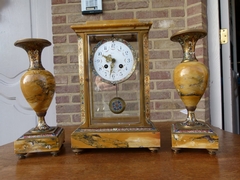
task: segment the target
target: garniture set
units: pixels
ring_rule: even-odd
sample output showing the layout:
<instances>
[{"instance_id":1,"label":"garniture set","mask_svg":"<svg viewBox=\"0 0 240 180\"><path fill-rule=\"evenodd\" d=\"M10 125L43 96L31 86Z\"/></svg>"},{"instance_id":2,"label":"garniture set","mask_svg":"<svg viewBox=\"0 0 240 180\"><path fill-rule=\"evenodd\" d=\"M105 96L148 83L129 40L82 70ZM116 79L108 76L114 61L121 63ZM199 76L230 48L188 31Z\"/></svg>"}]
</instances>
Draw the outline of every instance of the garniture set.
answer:
<instances>
[{"instance_id":1,"label":"garniture set","mask_svg":"<svg viewBox=\"0 0 240 180\"><path fill-rule=\"evenodd\" d=\"M96 148L148 148L152 151L156 151L161 147L160 132L155 127L150 118L150 82L149 63L148 34L152 24L151 22L140 22L135 19L129 20L115 20L87 22L83 24L70 26L78 36L79 81L81 108L80 112L81 120L81 124L71 135L71 145L73 152L78 153L85 149ZM195 112L197 105L204 93L206 89L208 81L208 70L205 65L197 60L195 54L195 47L198 40L205 37L207 33L202 29L189 29L180 31L171 36L172 41L180 43L183 50L183 61L174 69L173 76L173 81L177 91L187 110L187 116L185 121L172 124L171 133L172 150L176 153L185 148L207 149L210 154L215 154L219 147L218 138L209 125L202 121L198 121L195 116ZM49 71L45 70L41 62L41 54L43 49L51 44L48 40L35 38L29 38L16 41L15 46L21 47L27 52L30 62L29 68L22 77L20 83L21 89L25 98L38 117L37 125L24 134L14 142L14 151L20 158L24 158L28 153L45 152L49 152L55 155L59 152L64 142L65 137L64 128L60 127L49 127L44 119L55 92L55 80L53 75Z\"/></svg>"}]
</instances>

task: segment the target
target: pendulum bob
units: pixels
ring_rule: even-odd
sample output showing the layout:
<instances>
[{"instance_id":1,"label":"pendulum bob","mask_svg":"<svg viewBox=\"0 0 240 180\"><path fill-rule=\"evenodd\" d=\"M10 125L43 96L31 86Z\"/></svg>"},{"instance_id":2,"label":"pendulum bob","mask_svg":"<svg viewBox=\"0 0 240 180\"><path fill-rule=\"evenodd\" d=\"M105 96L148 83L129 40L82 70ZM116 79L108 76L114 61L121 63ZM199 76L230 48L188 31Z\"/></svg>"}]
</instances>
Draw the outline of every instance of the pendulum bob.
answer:
<instances>
[{"instance_id":1,"label":"pendulum bob","mask_svg":"<svg viewBox=\"0 0 240 180\"><path fill-rule=\"evenodd\" d=\"M45 116L53 98L55 90L55 78L49 71L45 70L41 63L41 53L44 47L51 45L49 41L42 39L36 39L30 38L17 41L14 45L25 49L28 54L30 62L30 68L25 72L21 78L20 83L21 90L26 100L34 111L35 111L38 118L37 126L31 129L22 136L16 141L14 143L14 147L15 153L21 156L28 153L39 152L52 152L55 156L61 147L64 140L64 130L59 127L52 127L48 126L45 120Z\"/></svg>"},{"instance_id":2,"label":"pendulum bob","mask_svg":"<svg viewBox=\"0 0 240 180\"><path fill-rule=\"evenodd\" d=\"M207 149L210 153L214 153L218 148L218 138L216 134L211 130L210 126L203 122L198 121L195 116L195 111L198 104L206 89L208 81L208 70L205 65L197 60L195 56L195 47L197 40L206 36L206 32L203 30L194 29L192 30L186 30L180 31L173 35L171 38L172 41L178 42L182 45L183 53L183 59L181 63L174 69L173 75L173 79L175 87L187 110L187 117L184 122L176 123L172 125L172 149L176 152L182 148L188 148Z\"/></svg>"}]
</instances>

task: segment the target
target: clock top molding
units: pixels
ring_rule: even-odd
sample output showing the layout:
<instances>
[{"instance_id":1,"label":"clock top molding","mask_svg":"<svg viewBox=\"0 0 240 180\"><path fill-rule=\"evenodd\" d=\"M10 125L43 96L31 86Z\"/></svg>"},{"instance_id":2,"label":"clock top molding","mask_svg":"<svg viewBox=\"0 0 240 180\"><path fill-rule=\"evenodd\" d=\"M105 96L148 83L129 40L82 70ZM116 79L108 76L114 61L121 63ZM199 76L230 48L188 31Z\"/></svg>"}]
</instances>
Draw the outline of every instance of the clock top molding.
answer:
<instances>
[{"instance_id":1,"label":"clock top molding","mask_svg":"<svg viewBox=\"0 0 240 180\"><path fill-rule=\"evenodd\" d=\"M124 19L122 20L111 20L93 21L88 21L84 24L72 25L71 28L77 33L82 33L93 32L95 33L105 31L116 31L114 30L121 31L133 31L150 30L151 26L152 26L152 22L140 22L139 20L135 19Z\"/></svg>"}]
</instances>

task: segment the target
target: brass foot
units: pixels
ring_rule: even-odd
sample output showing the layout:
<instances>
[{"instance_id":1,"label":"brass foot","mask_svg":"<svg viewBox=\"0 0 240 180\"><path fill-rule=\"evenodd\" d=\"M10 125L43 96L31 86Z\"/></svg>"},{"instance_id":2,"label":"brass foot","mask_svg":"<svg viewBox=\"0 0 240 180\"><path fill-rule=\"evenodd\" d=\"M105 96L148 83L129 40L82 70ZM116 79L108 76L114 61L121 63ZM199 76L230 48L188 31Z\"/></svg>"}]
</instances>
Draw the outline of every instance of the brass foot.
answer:
<instances>
[{"instance_id":1,"label":"brass foot","mask_svg":"<svg viewBox=\"0 0 240 180\"><path fill-rule=\"evenodd\" d=\"M71 150L76 154L81 154L79 153L83 152L83 149L76 148Z\"/></svg>"},{"instance_id":2,"label":"brass foot","mask_svg":"<svg viewBox=\"0 0 240 180\"><path fill-rule=\"evenodd\" d=\"M52 151L54 152L50 152L52 156L57 156L59 152L60 151Z\"/></svg>"},{"instance_id":3,"label":"brass foot","mask_svg":"<svg viewBox=\"0 0 240 180\"><path fill-rule=\"evenodd\" d=\"M152 153L157 152L158 152L159 148L152 147L154 148L148 148Z\"/></svg>"},{"instance_id":4,"label":"brass foot","mask_svg":"<svg viewBox=\"0 0 240 180\"><path fill-rule=\"evenodd\" d=\"M217 149L207 149L209 154L211 155L215 155L217 151Z\"/></svg>"},{"instance_id":5,"label":"brass foot","mask_svg":"<svg viewBox=\"0 0 240 180\"><path fill-rule=\"evenodd\" d=\"M17 154L18 158L21 159L25 159L27 154L28 153L24 153L22 154Z\"/></svg>"},{"instance_id":6,"label":"brass foot","mask_svg":"<svg viewBox=\"0 0 240 180\"><path fill-rule=\"evenodd\" d=\"M171 148L174 152L175 154L179 153L181 149L179 148Z\"/></svg>"}]
</instances>

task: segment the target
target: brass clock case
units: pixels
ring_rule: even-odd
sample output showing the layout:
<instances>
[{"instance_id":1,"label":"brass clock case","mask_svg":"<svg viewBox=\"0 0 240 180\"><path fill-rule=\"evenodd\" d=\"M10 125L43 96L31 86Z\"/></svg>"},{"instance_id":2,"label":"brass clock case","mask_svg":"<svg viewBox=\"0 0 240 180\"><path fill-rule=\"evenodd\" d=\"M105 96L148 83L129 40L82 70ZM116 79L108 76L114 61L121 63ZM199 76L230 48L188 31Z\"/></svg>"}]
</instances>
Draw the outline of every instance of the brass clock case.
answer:
<instances>
[{"instance_id":1,"label":"brass clock case","mask_svg":"<svg viewBox=\"0 0 240 180\"><path fill-rule=\"evenodd\" d=\"M79 152L83 149L88 148L132 148L147 147L152 150L160 147L160 132L154 126L150 119L150 83L148 41L148 35L152 22L140 22L135 19L128 19L126 20L117 20L95 21L87 22L84 24L70 26L78 36L78 47L80 95L80 105L81 103L80 115L81 125L71 134L71 143L74 152ZM108 53L102 53L105 42L110 46L112 41L118 43L131 55L127 56L132 62L132 64L125 63L125 56L118 52L113 50ZM95 68L94 64L96 59L94 55L99 53L98 57L101 62ZM105 68L104 71L108 74L108 78L96 68ZM112 74L121 77L117 79L111 77ZM129 67L128 71L123 71L122 67ZM121 72L124 76L120 76L117 71Z\"/></svg>"}]
</instances>

